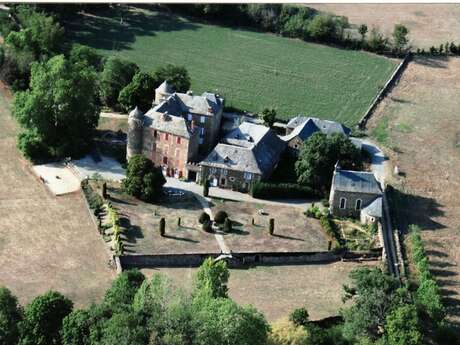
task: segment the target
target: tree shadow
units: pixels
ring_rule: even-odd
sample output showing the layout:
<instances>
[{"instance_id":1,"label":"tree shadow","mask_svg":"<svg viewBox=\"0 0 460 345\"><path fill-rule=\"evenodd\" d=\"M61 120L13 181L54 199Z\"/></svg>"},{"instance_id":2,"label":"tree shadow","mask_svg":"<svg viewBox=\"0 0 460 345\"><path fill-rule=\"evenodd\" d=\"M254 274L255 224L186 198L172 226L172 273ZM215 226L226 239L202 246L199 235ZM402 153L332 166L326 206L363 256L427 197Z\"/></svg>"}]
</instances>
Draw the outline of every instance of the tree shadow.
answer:
<instances>
[{"instance_id":1,"label":"tree shadow","mask_svg":"<svg viewBox=\"0 0 460 345\"><path fill-rule=\"evenodd\" d=\"M387 189L390 205L392 220L400 231L407 232L409 224L414 224L419 226L425 230L436 230L445 228L444 225L434 220L433 218L442 216L445 212L441 210L442 205L438 203L435 199L418 195L406 193L389 185Z\"/></svg>"},{"instance_id":2,"label":"tree shadow","mask_svg":"<svg viewBox=\"0 0 460 345\"><path fill-rule=\"evenodd\" d=\"M418 57L414 59L414 63L425 66L433 68L441 68L443 69L447 68L448 57L444 56L425 56L423 57Z\"/></svg>"},{"instance_id":3,"label":"tree shadow","mask_svg":"<svg viewBox=\"0 0 460 345\"><path fill-rule=\"evenodd\" d=\"M153 11L152 7L142 9L138 6L125 6L107 7L94 7L88 6L84 12L79 13L68 20L64 21L65 30L69 38L82 44L87 45L100 50L126 50L131 49L131 44L135 42L137 37L142 36L154 36L156 32L169 32L183 30L197 30L199 26L185 20L179 16L163 11Z\"/></svg>"},{"instance_id":4,"label":"tree shadow","mask_svg":"<svg viewBox=\"0 0 460 345\"><path fill-rule=\"evenodd\" d=\"M232 231L228 234L232 234L245 236L249 235L249 231L248 231L241 229L236 228L232 228Z\"/></svg>"},{"instance_id":5,"label":"tree shadow","mask_svg":"<svg viewBox=\"0 0 460 345\"><path fill-rule=\"evenodd\" d=\"M135 206L139 205L137 203L129 202L129 201L114 197L111 193L109 196L109 200L118 204L123 204L128 205Z\"/></svg>"},{"instance_id":6,"label":"tree shadow","mask_svg":"<svg viewBox=\"0 0 460 345\"><path fill-rule=\"evenodd\" d=\"M175 240L187 242L194 243L199 243L199 241L183 237L173 236L174 235L165 234L164 237L169 239L173 239Z\"/></svg>"},{"instance_id":7,"label":"tree shadow","mask_svg":"<svg viewBox=\"0 0 460 345\"><path fill-rule=\"evenodd\" d=\"M305 240L300 238L284 235L274 233L274 234L271 236L276 237L289 240L293 240L305 242Z\"/></svg>"},{"instance_id":8,"label":"tree shadow","mask_svg":"<svg viewBox=\"0 0 460 345\"><path fill-rule=\"evenodd\" d=\"M449 255L443 252L436 250L432 249L430 250L426 250L426 252L427 256L431 257L435 256L433 257L445 258L449 257Z\"/></svg>"}]
</instances>

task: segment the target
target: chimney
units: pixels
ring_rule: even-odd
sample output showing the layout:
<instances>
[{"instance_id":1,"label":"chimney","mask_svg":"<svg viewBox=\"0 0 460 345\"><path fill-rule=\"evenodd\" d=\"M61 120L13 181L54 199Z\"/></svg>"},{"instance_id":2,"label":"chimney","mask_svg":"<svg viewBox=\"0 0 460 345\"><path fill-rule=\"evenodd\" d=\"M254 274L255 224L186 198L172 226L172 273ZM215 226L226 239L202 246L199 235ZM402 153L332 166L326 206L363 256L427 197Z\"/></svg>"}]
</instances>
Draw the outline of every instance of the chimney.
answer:
<instances>
[{"instance_id":1,"label":"chimney","mask_svg":"<svg viewBox=\"0 0 460 345\"><path fill-rule=\"evenodd\" d=\"M167 111L163 113L163 120L165 121L169 121L170 119L170 117Z\"/></svg>"},{"instance_id":2,"label":"chimney","mask_svg":"<svg viewBox=\"0 0 460 345\"><path fill-rule=\"evenodd\" d=\"M213 112L213 111L212 107L208 107L208 113L212 114Z\"/></svg>"},{"instance_id":3,"label":"chimney","mask_svg":"<svg viewBox=\"0 0 460 345\"><path fill-rule=\"evenodd\" d=\"M186 93L187 95L192 96L193 96L193 91L192 90L188 90Z\"/></svg>"},{"instance_id":4,"label":"chimney","mask_svg":"<svg viewBox=\"0 0 460 345\"><path fill-rule=\"evenodd\" d=\"M192 118L191 125L191 132L194 133L196 126L196 121L193 119Z\"/></svg>"}]
</instances>

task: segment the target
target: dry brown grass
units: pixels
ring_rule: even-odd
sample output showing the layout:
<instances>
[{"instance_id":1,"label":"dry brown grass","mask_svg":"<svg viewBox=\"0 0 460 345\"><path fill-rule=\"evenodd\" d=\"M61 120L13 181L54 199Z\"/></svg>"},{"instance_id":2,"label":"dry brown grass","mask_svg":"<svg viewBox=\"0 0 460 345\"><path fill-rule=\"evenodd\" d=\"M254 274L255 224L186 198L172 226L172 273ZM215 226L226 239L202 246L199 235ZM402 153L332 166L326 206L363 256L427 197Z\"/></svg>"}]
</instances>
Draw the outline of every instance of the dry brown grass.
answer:
<instances>
[{"instance_id":1,"label":"dry brown grass","mask_svg":"<svg viewBox=\"0 0 460 345\"><path fill-rule=\"evenodd\" d=\"M301 208L291 206L269 205L252 203L228 201L222 202L214 200L213 212L214 216L220 209L226 211L232 221L236 222L233 228L234 232L223 235L227 246L234 252L281 252L304 251L322 251L327 250L328 240L321 227L318 220L306 217ZM268 231L270 218L275 218L275 227L274 236L270 236ZM262 215L258 214L258 210L263 208L267 215ZM252 225L252 217L255 221L255 225Z\"/></svg>"},{"instance_id":2,"label":"dry brown grass","mask_svg":"<svg viewBox=\"0 0 460 345\"><path fill-rule=\"evenodd\" d=\"M460 119L459 115L460 103L460 58L440 59L418 58L410 64L398 85L378 108L374 118L369 123L371 130L383 122L387 122L385 130L388 135L387 145L397 147L398 152L387 151L393 162L398 165L404 176L391 182L404 192L401 198L401 207L397 211L401 227L406 228L409 223L418 224L424 230L422 235L426 243L432 271L440 282L451 316L457 323L460 319L460 215Z\"/></svg>"},{"instance_id":3,"label":"dry brown grass","mask_svg":"<svg viewBox=\"0 0 460 345\"><path fill-rule=\"evenodd\" d=\"M29 163L23 160L15 145L15 135L17 130L14 120L10 117L9 106L10 96L4 88L0 90L0 215L1 222L0 233L0 285L5 285L18 297L21 303L26 303L36 296L50 289L59 291L72 299L78 307L100 300L116 273L107 266L109 256L99 235L86 210L82 196L78 194L56 197L51 195L40 181L31 172Z\"/></svg>"},{"instance_id":4,"label":"dry brown grass","mask_svg":"<svg viewBox=\"0 0 460 345\"><path fill-rule=\"evenodd\" d=\"M348 274L355 268L366 266L375 266L376 262L362 264L349 262L339 262L330 264L293 266L263 266L247 269L230 269L229 291L230 297L240 304L251 304L264 314L269 321L274 321L287 316L296 308L306 306L312 320L319 319L337 314L339 310L343 305L341 300L342 292L342 285L348 282ZM193 276L197 268L162 268L160 269L143 269L142 272L147 276L160 272L171 278L174 283L190 292L193 285Z\"/></svg>"},{"instance_id":5,"label":"dry brown grass","mask_svg":"<svg viewBox=\"0 0 460 345\"><path fill-rule=\"evenodd\" d=\"M327 4L308 4L307 6L323 11L331 12L339 15L343 15L348 17L351 24L359 25L364 23L370 27L375 26L390 36L395 24L402 24L408 27L410 42L414 47L427 48L433 45L439 46L447 41L455 41L460 44L460 4L336 4L331 3Z\"/></svg>"}]
</instances>

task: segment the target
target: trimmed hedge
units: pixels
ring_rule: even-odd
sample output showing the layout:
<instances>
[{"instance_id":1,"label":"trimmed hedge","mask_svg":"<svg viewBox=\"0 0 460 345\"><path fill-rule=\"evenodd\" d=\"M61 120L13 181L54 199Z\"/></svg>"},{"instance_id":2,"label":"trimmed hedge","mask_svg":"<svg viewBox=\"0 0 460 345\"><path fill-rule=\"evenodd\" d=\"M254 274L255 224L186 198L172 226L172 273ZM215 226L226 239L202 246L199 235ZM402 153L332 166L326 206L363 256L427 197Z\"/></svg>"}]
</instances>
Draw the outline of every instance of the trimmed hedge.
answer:
<instances>
[{"instance_id":1,"label":"trimmed hedge","mask_svg":"<svg viewBox=\"0 0 460 345\"><path fill-rule=\"evenodd\" d=\"M316 196L315 192L309 187L291 183L279 183L279 184L264 182L255 182L252 186L250 193L254 198L268 199L285 198L308 198Z\"/></svg>"},{"instance_id":2,"label":"trimmed hedge","mask_svg":"<svg viewBox=\"0 0 460 345\"><path fill-rule=\"evenodd\" d=\"M336 225L328 215L322 215L320 218L320 224L328 236L335 242L335 246L333 247L339 248L343 247L345 243L344 242Z\"/></svg>"},{"instance_id":3,"label":"trimmed hedge","mask_svg":"<svg viewBox=\"0 0 460 345\"><path fill-rule=\"evenodd\" d=\"M410 225L410 237L412 258L417 271L417 276L419 285L415 295L417 305L423 312L436 322L441 322L444 318L446 313L445 308L442 302L442 298L440 289L436 281L429 270L429 263L420 232L420 228L414 225Z\"/></svg>"},{"instance_id":4,"label":"trimmed hedge","mask_svg":"<svg viewBox=\"0 0 460 345\"><path fill-rule=\"evenodd\" d=\"M228 215L225 211L221 210L217 212L214 218L214 221L219 224L223 224L228 217Z\"/></svg>"}]
</instances>

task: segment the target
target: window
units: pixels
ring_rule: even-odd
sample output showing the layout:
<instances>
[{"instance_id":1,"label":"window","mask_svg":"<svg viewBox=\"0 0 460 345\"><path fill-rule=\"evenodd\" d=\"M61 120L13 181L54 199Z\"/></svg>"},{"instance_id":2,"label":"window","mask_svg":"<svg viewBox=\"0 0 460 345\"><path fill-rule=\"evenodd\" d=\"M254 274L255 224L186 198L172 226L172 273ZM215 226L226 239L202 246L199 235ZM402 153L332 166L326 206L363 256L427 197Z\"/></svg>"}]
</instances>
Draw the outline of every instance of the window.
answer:
<instances>
[{"instance_id":1,"label":"window","mask_svg":"<svg viewBox=\"0 0 460 345\"><path fill-rule=\"evenodd\" d=\"M193 117L191 113L189 113L188 116L188 121L192 121Z\"/></svg>"},{"instance_id":2,"label":"window","mask_svg":"<svg viewBox=\"0 0 460 345\"><path fill-rule=\"evenodd\" d=\"M168 141L169 139L169 134L167 133L165 133L165 140Z\"/></svg>"},{"instance_id":3,"label":"window","mask_svg":"<svg viewBox=\"0 0 460 345\"><path fill-rule=\"evenodd\" d=\"M199 139L199 144L203 144L204 142L204 140L201 136Z\"/></svg>"},{"instance_id":4,"label":"window","mask_svg":"<svg viewBox=\"0 0 460 345\"><path fill-rule=\"evenodd\" d=\"M205 123L205 118L206 117L202 116L200 118L200 123Z\"/></svg>"},{"instance_id":5,"label":"window","mask_svg":"<svg viewBox=\"0 0 460 345\"><path fill-rule=\"evenodd\" d=\"M179 137L177 137L177 144L179 144L180 146L181 142L181 138Z\"/></svg>"},{"instance_id":6,"label":"window","mask_svg":"<svg viewBox=\"0 0 460 345\"><path fill-rule=\"evenodd\" d=\"M154 136L156 139L158 135L157 130L154 130Z\"/></svg>"},{"instance_id":7,"label":"window","mask_svg":"<svg viewBox=\"0 0 460 345\"><path fill-rule=\"evenodd\" d=\"M205 128L201 127L200 130L200 137L204 137L205 132Z\"/></svg>"},{"instance_id":8,"label":"window","mask_svg":"<svg viewBox=\"0 0 460 345\"><path fill-rule=\"evenodd\" d=\"M361 199L357 199L356 202L356 210L360 210L361 209L362 201Z\"/></svg>"},{"instance_id":9,"label":"window","mask_svg":"<svg viewBox=\"0 0 460 345\"><path fill-rule=\"evenodd\" d=\"M226 169L222 169L221 171L221 175L224 176L228 175L227 174L227 170Z\"/></svg>"},{"instance_id":10,"label":"window","mask_svg":"<svg viewBox=\"0 0 460 345\"><path fill-rule=\"evenodd\" d=\"M244 178L245 180L249 180L249 182L252 178L252 173L248 172L244 172Z\"/></svg>"},{"instance_id":11,"label":"window","mask_svg":"<svg viewBox=\"0 0 460 345\"><path fill-rule=\"evenodd\" d=\"M340 209L345 209L346 205L346 198L340 198Z\"/></svg>"},{"instance_id":12,"label":"window","mask_svg":"<svg viewBox=\"0 0 460 345\"><path fill-rule=\"evenodd\" d=\"M168 163L168 159L165 155L163 158L163 164L167 165L166 164Z\"/></svg>"},{"instance_id":13,"label":"window","mask_svg":"<svg viewBox=\"0 0 460 345\"><path fill-rule=\"evenodd\" d=\"M234 177L230 177L229 179L232 183L233 181L234 183L235 179Z\"/></svg>"}]
</instances>

